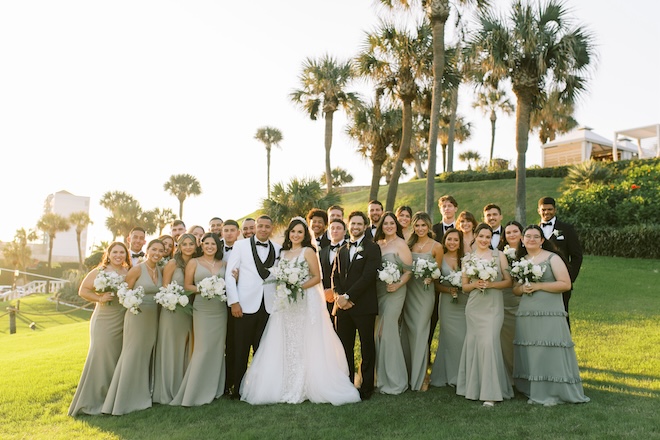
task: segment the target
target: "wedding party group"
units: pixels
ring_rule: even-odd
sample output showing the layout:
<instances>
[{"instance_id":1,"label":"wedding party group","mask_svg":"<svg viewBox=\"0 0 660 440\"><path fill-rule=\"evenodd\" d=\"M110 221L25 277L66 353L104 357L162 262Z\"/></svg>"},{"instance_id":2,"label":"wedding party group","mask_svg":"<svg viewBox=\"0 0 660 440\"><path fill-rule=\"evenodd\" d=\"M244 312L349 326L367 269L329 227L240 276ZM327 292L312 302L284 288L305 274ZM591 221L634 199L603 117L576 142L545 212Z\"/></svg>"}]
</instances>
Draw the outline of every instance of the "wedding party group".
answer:
<instances>
[{"instance_id":1,"label":"wedding party group","mask_svg":"<svg viewBox=\"0 0 660 440\"><path fill-rule=\"evenodd\" d=\"M148 408L156 404L189 407L208 404L223 396L254 405L309 402L340 405L369 400L374 393L397 395L409 390L423 393L430 387L452 387L456 394L490 407L514 396L514 389L532 403L546 406L590 401L584 394L570 330L568 304L582 261L582 249L572 226L557 219L555 199L544 197L537 202L541 222L524 227L514 220L503 225L500 206L490 203L483 208L483 222L468 211L459 212L457 199L447 194L437 201L443 219L434 225L429 214L403 205L394 212L386 211L378 200L369 201L366 211L345 212L341 206L310 210L305 217L292 217L280 240L273 239L274 225L268 214L238 222L212 217L207 231L200 224L187 228L182 219L172 222L171 233L147 242L145 230L136 226L124 242L112 242L97 267L89 272L80 286L79 296L96 304L90 322L90 347L68 415L121 415ZM437 329L439 338L433 363L431 349Z\"/></svg>"}]
</instances>

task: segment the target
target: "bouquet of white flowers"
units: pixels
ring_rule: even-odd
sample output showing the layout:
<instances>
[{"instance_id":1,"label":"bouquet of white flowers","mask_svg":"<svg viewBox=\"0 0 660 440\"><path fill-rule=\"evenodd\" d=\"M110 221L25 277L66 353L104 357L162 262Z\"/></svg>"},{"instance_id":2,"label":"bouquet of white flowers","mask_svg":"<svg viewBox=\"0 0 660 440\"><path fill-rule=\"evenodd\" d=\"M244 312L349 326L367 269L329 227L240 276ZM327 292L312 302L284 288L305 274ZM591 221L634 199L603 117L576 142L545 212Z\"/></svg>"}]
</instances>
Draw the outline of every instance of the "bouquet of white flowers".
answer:
<instances>
[{"instance_id":1,"label":"bouquet of white flowers","mask_svg":"<svg viewBox=\"0 0 660 440\"><path fill-rule=\"evenodd\" d=\"M137 288L133 289L129 289L127 284L125 282L117 292L117 296L120 304L121 304L126 308L133 314L137 315L142 312L139 307L142 304L144 295L144 290L142 286L138 286Z\"/></svg>"},{"instance_id":2,"label":"bouquet of white flowers","mask_svg":"<svg viewBox=\"0 0 660 440\"><path fill-rule=\"evenodd\" d=\"M95 291L100 294L110 292L114 296L122 286L124 282L124 276L112 271L106 271L100 270L95 278L93 283ZM106 303L107 305L111 305L111 301Z\"/></svg>"},{"instance_id":3,"label":"bouquet of white flowers","mask_svg":"<svg viewBox=\"0 0 660 440\"><path fill-rule=\"evenodd\" d=\"M447 281L451 286L456 287L460 290L462 287L462 273L461 269L456 271L452 271L446 276L442 276L442 281ZM458 303L458 293L452 293L452 303Z\"/></svg>"},{"instance_id":4,"label":"bouquet of white flowers","mask_svg":"<svg viewBox=\"0 0 660 440\"><path fill-rule=\"evenodd\" d=\"M425 279L430 278L435 280L441 278L441 272L435 260L429 260L422 258L418 258L413 261L412 271L416 279L422 278ZM424 283L424 289L428 291L429 284Z\"/></svg>"},{"instance_id":5,"label":"bouquet of white flowers","mask_svg":"<svg viewBox=\"0 0 660 440\"><path fill-rule=\"evenodd\" d=\"M503 252L508 261L509 265L511 266L513 262L516 258L516 249L511 247L508 244L504 246Z\"/></svg>"},{"instance_id":6,"label":"bouquet of white flowers","mask_svg":"<svg viewBox=\"0 0 660 440\"><path fill-rule=\"evenodd\" d=\"M532 282L538 282L546 270L546 266L542 266L534 263L524 258L519 261L513 262L510 272L511 276L520 284L528 284Z\"/></svg>"},{"instance_id":7,"label":"bouquet of white flowers","mask_svg":"<svg viewBox=\"0 0 660 440\"><path fill-rule=\"evenodd\" d=\"M485 259L480 259L475 254L471 254L464 257L463 262L463 273L471 279L478 279L486 281L494 281L496 278L498 273L497 268L497 262L495 258ZM485 293L484 289L480 289L481 293Z\"/></svg>"},{"instance_id":8,"label":"bouquet of white flowers","mask_svg":"<svg viewBox=\"0 0 660 440\"><path fill-rule=\"evenodd\" d=\"M179 308L186 309L189 304L189 296L190 292L186 292L183 287L179 285L176 281L173 281L167 286L160 287L159 291L155 296L155 301L164 308L172 312L176 311L178 305Z\"/></svg>"},{"instance_id":9,"label":"bouquet of white flowers","mask_svg":"<svg viewBox=\"0 0 660 440\"><path fill-rule=\"evenodd\" d=\"M401 278L402 274L401 268L396 264L390 261L383 261L382 269L378 271L378 276L380 280L388 284L392 284L398 282Z\"/></svg>"},{"instance_id":10,"label":"bouquet of white flowers","mask_svg":"<svg viewBox=\"0 0 660 440\"><path fill-rule=\"evenodd\" d=\"M278 264L270 270L276 284L275 299L282 306L288 302L294 302L304 297L304 290L301 286L310 278L309 266L306 260L300 261L296 258L291 260L281 259Z\"/></svg>"},{"instance_id":11,"label":"bouquet of white flowers","mask_svg":"<svg viewBox=\"0 0 660 440\"><path fill-rule=\"evenodd\" d=\"M215 297L219 297L220 301L226 302L227 301L225 280L215 275L210 277L205 278L199 282L197 286L199 290L201 296L210 300Z\"/></svg>"}]
</instances>

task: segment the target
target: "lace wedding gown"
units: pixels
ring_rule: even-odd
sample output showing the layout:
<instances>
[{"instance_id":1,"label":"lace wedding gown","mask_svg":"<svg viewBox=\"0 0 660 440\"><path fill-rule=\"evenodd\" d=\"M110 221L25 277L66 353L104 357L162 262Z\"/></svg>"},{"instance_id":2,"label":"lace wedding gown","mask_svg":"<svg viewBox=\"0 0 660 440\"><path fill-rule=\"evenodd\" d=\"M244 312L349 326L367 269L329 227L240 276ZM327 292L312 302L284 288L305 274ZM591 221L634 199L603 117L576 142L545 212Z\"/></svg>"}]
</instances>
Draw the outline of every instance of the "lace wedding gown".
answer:
<instances>
[{"instance_id":1,"label":"lace wedding gown","mask_svg":"<svg viewBox=\"0 0 660 440\"><path fill-rule=\"evenodd\" d=\"M343 347L330 322L321 286L318 284L306 290L303 298L299 298L296 302L276 303L275 308L269 319L259 346L245 375L240 390L241 399L251 404L300 403L306 400L316 403L328 403L339 405L360 401L359 392L349 380L347 362ZM296 258L302 261L304 252Z\"/></svg>"}]
</instances>

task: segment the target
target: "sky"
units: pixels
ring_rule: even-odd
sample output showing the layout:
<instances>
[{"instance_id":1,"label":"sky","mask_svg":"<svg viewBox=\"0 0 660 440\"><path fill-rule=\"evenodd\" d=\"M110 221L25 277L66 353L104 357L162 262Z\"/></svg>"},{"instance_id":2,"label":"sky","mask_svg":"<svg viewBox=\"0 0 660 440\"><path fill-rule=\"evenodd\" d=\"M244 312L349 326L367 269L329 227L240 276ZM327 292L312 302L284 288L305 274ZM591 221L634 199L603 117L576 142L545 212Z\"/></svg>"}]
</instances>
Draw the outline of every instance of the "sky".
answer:
<instances>
[{"instance_id":1,"label":"sky","mask_svg":"<svg viewBox=\"0 0 660 440\"><path fill-rule=\"evenodd\" d=\"M185 200L183 220L189 225L200 224L206 227L211 217L239 218L257 209L266 194L266 151L254 137L257 128L267 125L279 128L283 134L282 147L271 152L271 183L287 183L293 178L316 178L324 171L324 120L313 121L289 101L289 94L297 87L303 59L328 54L345 60L357 54L366 36L386 14L373 0L307 0L231 2L220 1L124 0L103 1L73 0L0 1L0 142L2 178L0 240L11 241L18 228L34 228L43 211L43 203L48 195L61 190L90 198L91 225L87 245L113 238L103 225L109 213L97 203L106 191L124 191L136 197L143 209L170 208L177 214L179 202L162 188L172 174L190 173L199 179L203 194ZM568 0L572 16L593 34L598 58L586 92L577 104L575 119L610 140L614 131L660 123L660 92L657 63L660 3L641 0L605 4L599 0ZM331 165L345 168L354 178L355 185L370 185L370 164L355 152L356 144L344 134L346 116L340 111L335 118ZM460 95L459 113L474 125L472 138L456 147L456 154L471 148L487 158L490 142L490 121L472 106L472 87L463 86ZM513 116L499 115L494 156L515 159L515 122ZM531 134L527 158L528 166L542 163L537 135ZM371 92L363 82L350 87L368 100ZM456 170L466 165L454 158ZM495 1L504 10L510 2Z\"/></svg>"}]
</instances>

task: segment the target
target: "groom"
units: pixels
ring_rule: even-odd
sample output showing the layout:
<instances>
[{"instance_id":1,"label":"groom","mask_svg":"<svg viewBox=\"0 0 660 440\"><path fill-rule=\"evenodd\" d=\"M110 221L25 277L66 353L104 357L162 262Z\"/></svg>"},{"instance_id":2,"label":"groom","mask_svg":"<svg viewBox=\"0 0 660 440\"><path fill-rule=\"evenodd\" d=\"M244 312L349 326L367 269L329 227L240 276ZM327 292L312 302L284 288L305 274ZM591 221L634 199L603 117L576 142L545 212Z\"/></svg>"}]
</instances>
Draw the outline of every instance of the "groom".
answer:
<instances>
[{"instance_id":1,"label":"groom","mask_svg":"<svg viewBox=\"0 0 660 440\"><path fill-rule=\"evenodd\" d=\"M256 234L248 239L237 241L234 245L227 264L226 276L227 303L231 308L231 313L234 318L234 375L231 395L233 399L239 398L240 385L246 370L251 346L256 353L273 304L275 283L264 283L270 276L269 268L273 266L279 255L281 246L269 240L273 229L272 219L266 215L262 215L256 221ZM233 276L235 269L238 269L237 278Z\"/></svg>"},{"instance_id":2,"label":"groom","mask_svg":"<svg viewBox=\"0 0 660 440\"><path fill-rule=\"evenodd\" d=\"M349 224L350 242L341 247L333 265L332 284L336 299L336 330L344 349L348 363L350 380L354 382L355 370L354 350L355 332L359 332L362 358L360 369L362 376L360 395L363 400L369 399L373 393L375 378L375 344L374 335L375 319L378 312L378 303L376 289L377 270L381 267L381 248L370 239L365 238L365 231L367 227L367 218L364 213L356 211L349 214Z\"/></svg>"}]
</instances>

